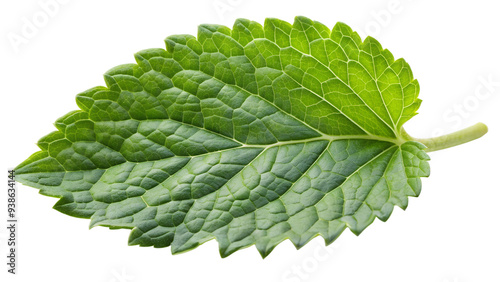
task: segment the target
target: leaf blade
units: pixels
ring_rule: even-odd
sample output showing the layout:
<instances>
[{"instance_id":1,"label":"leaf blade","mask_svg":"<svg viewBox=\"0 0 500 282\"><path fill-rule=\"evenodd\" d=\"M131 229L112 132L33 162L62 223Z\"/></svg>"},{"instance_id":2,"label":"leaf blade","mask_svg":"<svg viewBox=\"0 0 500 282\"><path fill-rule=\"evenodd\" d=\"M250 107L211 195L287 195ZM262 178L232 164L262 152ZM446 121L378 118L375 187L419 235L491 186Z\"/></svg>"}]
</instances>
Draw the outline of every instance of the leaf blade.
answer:
<instances>
[{"instance_id":1,"label":"leaf blade","mask_svg":"<svg viewBox=\"0 0 500 282\"><path fill-rule=\"evenodd\" d=\"M293 25L277 19L266 19L264 26L247 20L236 20L233 30L219 25L200 25L197 38L188 34L170 36L165 40L166 49L146 49L135 54L137 64L118 65L104 74L107 87L95 87L77 95L78 111L71 112L56 121L58 130L41 139L38 144L41 150L16 168L20 182L40 189L40 193L61 198L53 208L69 215L91 219L91 226L132 229L128 244L161 247L171 246L172 253L182 253L214 238L219 242L221 256L227 256L237 250L254 244L264 258L282 241L289 238L298 249L320 234L329 244L346 228L358 235L376 218L386 221L395 205L406 208L409 196L418 196L421 188L420 177L429 176L428 157L419 143L403 141L400 132L402 124L414 115L419 106L418 85L405 60L397 60L372 37L364 41L344 23L338 23L331 31L323 25L303 17L297 17Z\"/></svg>"}]
</instances>

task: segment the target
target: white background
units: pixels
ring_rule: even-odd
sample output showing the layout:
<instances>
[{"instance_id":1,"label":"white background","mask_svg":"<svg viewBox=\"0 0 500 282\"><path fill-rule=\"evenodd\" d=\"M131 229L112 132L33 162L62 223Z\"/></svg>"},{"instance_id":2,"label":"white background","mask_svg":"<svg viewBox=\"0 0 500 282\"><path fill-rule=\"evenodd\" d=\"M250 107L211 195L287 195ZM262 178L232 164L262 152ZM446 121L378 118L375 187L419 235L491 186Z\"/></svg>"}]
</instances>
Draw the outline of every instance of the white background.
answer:
<instances>
[{"instance_id":1,"label":"white background","mask_svg":"<svg viewBox=\"0 0 500 282\"><path fill-rule=\"evenodd\" d=\"M447 150L431 153L431 177L423 180L423 190L419 198L411 198L407 211L396 208L386 224L376 220L359 238L347 231L332 245L325 247L322 238L317 238L297 252L289 241L280 244L264 261L253 246L224 259L220 259L216 242L211 241L190 252L172 257L169 249L127 247L128 230L88 229L89 220L72 218L50 208L58 200L40 195L36 189L19 186L19 274L15 276L6 274L6 228L0 228L1 281L102 281L106 282L173 281L342 281L351 282L384 281L437 282L500 281L500 220L499 150L500 124L500 47L498 1L406 1L402 0L364 1L252 1L248 0L152 1L90 1L62 0L47 13L40 4L50 0L2 1L0 5L0 59L2 143L1 170L15 166L37 150L35 143L39 138L55 129L52 124L57 118L77 108L74 98L76 94L91 87L104 84L102 74L111 67L125 63L133 63L133 53L144 48L163 47L163 39L168 35L184 33L195 34L199 23L216 23L231 26L236 18L248 18L262 23L267 16L290 21L297 15L304 15L332 27L338 20L347 23L355 30L375 37L398 58L405 57L421 85L420 99L424 100L418 115L404 126L412 136L428 137L457 130L481 121L489 126L490 132L480 140ZM1 192L0 219L6 220L6 192ZM28 22L35 24L36 30L23 34ZM17 45L10 40L17 35Z\"/></svg>"}]
</instances>

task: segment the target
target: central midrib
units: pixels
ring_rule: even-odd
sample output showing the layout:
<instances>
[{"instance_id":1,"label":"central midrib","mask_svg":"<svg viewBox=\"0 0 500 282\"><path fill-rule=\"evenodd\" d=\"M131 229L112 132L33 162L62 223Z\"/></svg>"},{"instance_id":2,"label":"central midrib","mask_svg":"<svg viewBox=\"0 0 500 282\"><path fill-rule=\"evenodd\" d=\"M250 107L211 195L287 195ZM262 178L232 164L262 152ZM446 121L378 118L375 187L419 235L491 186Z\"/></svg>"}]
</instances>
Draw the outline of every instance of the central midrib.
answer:
<instances>
[{"instance_id":1,"label":"central midrib","mask_svg":"<svg viewBox=\"0 0 500 282\"><path fill-rule=\"evenodd\" d=\"M241 146L225 149L226 150L234 149L243 147L246 148L250 147L263 148L267 149L272 147L279 146L304 143L318 141L326 141L330 142L340 140L345 140L358 139L368 140L389 142L399 146L407 141L401 138L393 138L371 135L340 135L336 136L328 135L323 134L322 136L305 139L294 140L286 141L280 141L270 144L244 144ZM212 154L219 151L213 151Z\"/></svg>"}]
</instances>

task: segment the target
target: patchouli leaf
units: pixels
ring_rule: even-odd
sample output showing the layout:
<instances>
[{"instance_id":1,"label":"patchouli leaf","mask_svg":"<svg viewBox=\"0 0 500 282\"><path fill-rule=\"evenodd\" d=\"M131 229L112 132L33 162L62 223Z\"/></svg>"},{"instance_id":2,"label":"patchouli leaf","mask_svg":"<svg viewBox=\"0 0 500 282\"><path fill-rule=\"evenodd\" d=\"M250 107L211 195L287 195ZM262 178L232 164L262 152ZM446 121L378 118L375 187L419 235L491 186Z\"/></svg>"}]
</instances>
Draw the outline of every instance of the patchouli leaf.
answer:
<instances>
[{"instance_id":1,"label":"patchouli leaf","mask_svg":"<svg viewBox=\"0 0 500 282\"><path fill-rule=\"evenodd\" d=\"M293 24L276 19L267 19L264 25L244 19L236 20L233 29L217 25L200 25L197 36L177 35L166 38L166 49L147 49L135 54L137 63L115 67L104 75L107 87L95 87L77 95L77 103L80 109L67 114L56 121L57 130L40 139L38 144L41 149L16 168L17 179L24 184L38 188L42 194L61 198L53 208L72 216L91 219L91 226L132 229L128 244L171 248L173 253L187 251L213 238L218 241L222 257L254 244L263 256L267 256L277 244L288 238L299 248L319 234L330 244L347 228L358 235L377 218L386 221L395 206L406 208L409 196L418 196L421 188L420 177L429 176L428 158L421 143L404 140L400 127L415 114L421 102L418 98L419 86L406 62L402 59L397 60L372 37L363 40L345 24L337 23L332 30L320 23L298 16Z\"/></svg>"}]
</instances>

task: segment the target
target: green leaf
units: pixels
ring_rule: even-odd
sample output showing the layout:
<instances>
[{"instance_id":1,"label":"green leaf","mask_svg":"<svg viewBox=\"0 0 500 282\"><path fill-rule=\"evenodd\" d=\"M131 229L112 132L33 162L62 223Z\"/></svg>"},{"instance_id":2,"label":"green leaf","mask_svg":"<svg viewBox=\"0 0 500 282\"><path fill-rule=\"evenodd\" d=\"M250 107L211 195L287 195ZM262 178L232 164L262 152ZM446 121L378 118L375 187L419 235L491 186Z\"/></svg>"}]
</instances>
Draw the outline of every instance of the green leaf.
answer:
<instances>
[{"instance_id":1,"label":"green leaf","mask_svg":"<svg viewBox=\"0 0 500 282\"><path fill-rule=\"evenodd\" d=\"M135 54L137 63L118 66L108 71L104 76L107 87L95 87L77 95L79 110L68 113L56 121L57 130L40 139L38 144L41 149L16 168L16 177L21 183L38 188L42 194L61 198L54 208L68 215L91 219L91 226L132 229L129 240L130 245L164 247L171 246L172 253L184 252L214 238L218 241L222 257L254 244L264 258L282 241L288 238L299 248L319 234L328 244L332 242L347 228L358 235L377 218L387 221L395 205L406 209L409 196L418 196L421 189L420 177L429 176L428 157L422 143L413 141L401 128L415 114L421 102L418 98L419 85L404 59L397 60L372 37L363 40L345 24L337 23L332 30L320 23L298 16L293 24L276 19L267 19L264 25L244 19L236 20L233 29L217 25L200 25L197 38L190 35L177 35L166 38L166 49L147 49Z\"/></svg>"}]
</instances>

